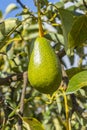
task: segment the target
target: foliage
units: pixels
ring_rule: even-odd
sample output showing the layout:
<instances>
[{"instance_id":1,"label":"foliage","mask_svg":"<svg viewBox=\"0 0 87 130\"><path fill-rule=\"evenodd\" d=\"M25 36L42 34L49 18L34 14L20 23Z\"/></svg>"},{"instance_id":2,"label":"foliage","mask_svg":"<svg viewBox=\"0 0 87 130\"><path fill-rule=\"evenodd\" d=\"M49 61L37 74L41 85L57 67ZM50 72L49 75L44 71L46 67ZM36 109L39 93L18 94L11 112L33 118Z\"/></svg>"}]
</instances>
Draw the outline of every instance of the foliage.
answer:
<instances>
[{"instance_id":1,"label":"foliage","mask_svg":"<svg viewBox=\"0 0 87 130\"><path fill-rule=\"evenodd\" d=\"M38 21L38 13L23 5L23 3L19 2L20 6L19 8L22 8L22 11L13 18L6 17L12 11L18 10L18 6L16 4L12 3L7 7L4 14L0 10L0 129L5 130L11 130L9 129L16 130L20 126L20 122L24 130L28 129L31 130L40 130L38 129L45 130L43 129L52 130L79 130L79 129L83 130L87 130L87 69L87 23L87 6L85 0L61 0L55 4L51 3L47 0L37 1L39 0L34 0L35 6L37 6L38 1L41 5L41 16L44 33L44 37L51 41L52 46L59 57L62 65L64 69L63 68L63 73L62 78L63 80L59 89L52 96L40 93L36 90L29 85L31 84L25 82L26 76L24 79L24 74L28 69L29 60L30 56L30 49L35 39L39 36L38 32L39 28L37 21ZM78 63L75 67L76 57L78 57ZM26 87L26 92L23 96L24 87ZM70 1L72 5L66 6ZM69 68L67 67L69 63ZM68 114L66 113L68 109ZM21 97L24 96L24 99ZM69 127L66 124L68 123Z\"/></svg>"}]
</instances>

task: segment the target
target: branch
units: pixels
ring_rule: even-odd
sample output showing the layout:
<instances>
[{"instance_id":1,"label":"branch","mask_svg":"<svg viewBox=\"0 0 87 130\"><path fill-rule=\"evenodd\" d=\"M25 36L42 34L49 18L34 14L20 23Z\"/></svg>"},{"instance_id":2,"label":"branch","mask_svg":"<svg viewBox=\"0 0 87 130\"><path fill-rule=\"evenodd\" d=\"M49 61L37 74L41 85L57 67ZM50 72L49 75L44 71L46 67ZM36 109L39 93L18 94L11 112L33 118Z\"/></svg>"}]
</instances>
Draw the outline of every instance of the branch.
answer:
<instances>
[{"instance_id":1,"label":"branch","mask_svg":"<svg viewBox=\"0 0 87 130\"><path fill-rule=\"evenodd\" d=\"M62 50L58 52L57 50L56 53L58 56L60 60L64 55L65 57L66 53L64 49L64 47Z\"/></svg>"},{"instance_id":2,"label":"branch","mask_svg":"<svg viewBox=\"0 0 87 130\"><path fill-rule=\"evenodd\" d=\"M83 3L86 9L87 9L87 5L85 1L86 0L83 0Z\"/></svg>"},{"instance_id":3,"label":"branch","mask_svg":"<svg viewBox=\"0 0 87 130\"><path fill-rule=\"evenodd\" d=\"M4 97L1 91L0 92L0 108L3 106L4 102ZM1 121L1 115L0 116L0 123ZM0 113L1 114L1 110Z\"/></svg>"},{"instance_id":4,"label":"branch","mask_svg":"<svg viewBox=\"0 0 87 130\"><path fill-rule=\"evenodd\" d=\"M24 82L22 91L20 103L20 108L19 113L22 117L23 116L24 106L24 100L26 91L26 87L28 82L28 79L27 72L24 72L23 76ZM23 119L19 118L18 123L18 130L22 130L22 120Z\"/></svg>"},{"instance_id":5,"label":"branch","mask_svg":"<svg viewBox=\"0 0 87 130\"><path fill-rule=\"evenodd\" d=\"M22 8L25 9L26 9L26 7L20 0L16 0L17 2L18 3L19 3Z\"/></svg>"},{"instance_id":6,"label":"branch","mask_svg":"<svg viewBox=\"0 0 87 130\"><path fill-rule=\"evenodd\" d=\"M4 78L0 78L0 85L10 85L12 83L10 82L15 82L21 80L23 80L23 72L15 74L13 74Z\"/></svg>"},{"instance_id":7,"label":"branch","mask_svg":"<svg viewBox=\"0 0 87 130\"><path fill-rule=\"evenodd\" d=\"M64 71L64 67L65 66L61 65L62 69L62 81L60 86L63 87L64 90L66 90L69 82L69 79L65 70Z\"/></svg>"}]
</instances>

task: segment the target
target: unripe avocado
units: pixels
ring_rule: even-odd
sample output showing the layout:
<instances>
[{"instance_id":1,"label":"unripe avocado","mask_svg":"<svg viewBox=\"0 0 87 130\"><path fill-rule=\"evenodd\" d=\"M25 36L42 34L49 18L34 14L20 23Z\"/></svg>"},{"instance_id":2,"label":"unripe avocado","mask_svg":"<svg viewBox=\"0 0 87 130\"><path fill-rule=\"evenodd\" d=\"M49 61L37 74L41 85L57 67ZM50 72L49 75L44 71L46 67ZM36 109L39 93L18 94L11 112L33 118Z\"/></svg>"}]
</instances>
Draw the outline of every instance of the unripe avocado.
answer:
<instances>
[{"instance_id":1,"label":"unripe avocado","mask_svg":"<svg viewBox=\"0 0 87 130\"><path fill-rule=\"evenodd\" d=\"M59 60L51 46L49 42L46 38L42 37L38 37L34 43L34 45L31 53L30 58L28 69L28 78L31 85L32 86L40 92L43 93L47 94L51 94L58 89L59 86L61 82L61 76L62 78L61 70L61 66Z\"/></svg>"}]
</instances>

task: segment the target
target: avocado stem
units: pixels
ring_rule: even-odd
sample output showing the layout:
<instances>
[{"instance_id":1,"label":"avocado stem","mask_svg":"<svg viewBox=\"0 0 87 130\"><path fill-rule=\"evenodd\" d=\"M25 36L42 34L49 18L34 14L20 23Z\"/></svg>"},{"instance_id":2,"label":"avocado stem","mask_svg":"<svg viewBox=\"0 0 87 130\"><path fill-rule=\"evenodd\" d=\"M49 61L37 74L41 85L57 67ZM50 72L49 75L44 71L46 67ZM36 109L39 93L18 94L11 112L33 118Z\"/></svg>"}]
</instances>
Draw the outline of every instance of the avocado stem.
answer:
<instances>
[{"instance_id":1,"label":"avocado stem","mask_svg":"<svg viewBox=\"0 0 87 130\"><path fill-rule=\"evenodd\" d=\"M67 101L67 97L65 91L66 90L62 90L64 99L65 104L65 108L66 118L66 130L71 130L71 126L69 118L69 110Z\"/></svg>"},{"instance_id":2,"label":"avocado stem","mask_svg":"<svg viewBox=\"0 0 87 130\"><path fill-rule=\"evenodd\" d=\"M39 0L37 0L37 6L38 14L38 18L39 30L39 36L42 37L43 37L44 34L42 24L41 17L40 4Z\"/></svg>"}]
</instances>

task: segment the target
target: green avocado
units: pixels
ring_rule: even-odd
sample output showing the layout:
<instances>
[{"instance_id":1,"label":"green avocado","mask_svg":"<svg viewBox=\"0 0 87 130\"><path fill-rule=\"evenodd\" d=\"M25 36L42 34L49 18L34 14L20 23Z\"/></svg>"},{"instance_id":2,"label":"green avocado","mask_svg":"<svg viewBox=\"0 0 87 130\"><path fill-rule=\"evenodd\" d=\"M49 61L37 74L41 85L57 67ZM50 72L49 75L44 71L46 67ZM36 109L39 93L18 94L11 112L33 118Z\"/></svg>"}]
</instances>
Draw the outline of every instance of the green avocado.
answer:
<instances>
[{"instance_id":1,"label":"green avocado","mask_svg":"<svg viewBox=\"0 0 87 130\"><path fill-rule=\"evenodd\" d=\"M34 43L34 45L31 53L30 58L28 69L28 78L31 85L33 87L39 91L39 92L47 94L51 94L57 90L61 82L62 75L61 72L61 66L59 60L51 46L49 42L46 38L42 37L38 37Z\"/></svg>"}]
</instances>

